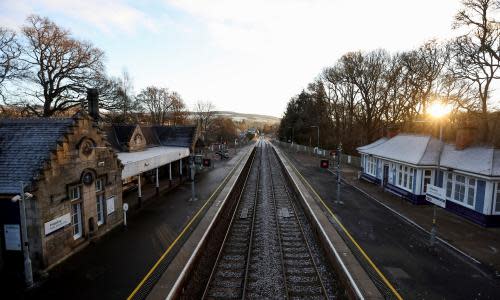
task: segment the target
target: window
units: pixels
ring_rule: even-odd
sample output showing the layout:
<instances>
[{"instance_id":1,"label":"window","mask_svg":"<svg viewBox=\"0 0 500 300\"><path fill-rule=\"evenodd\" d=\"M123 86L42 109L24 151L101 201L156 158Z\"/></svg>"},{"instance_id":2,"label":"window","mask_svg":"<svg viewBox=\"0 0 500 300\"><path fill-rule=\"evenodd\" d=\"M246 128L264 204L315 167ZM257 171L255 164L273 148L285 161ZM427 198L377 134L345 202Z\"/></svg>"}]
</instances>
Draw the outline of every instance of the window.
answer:
<instances>
[{"instance_id":1,"label":"window","mask_svg":"<svg viewBox=\"0 0 500 300\"><path fill-rule=\"evenodd\" d=\"M402 165L399 165L398 171L398 175L397 186L411 191L413 188L414 171L415 169L414 168Z\"/></svg>"},{"instance_id":2,"label":"window","mask_svg":"<svg viewBox=\"0 0 500 300\"><path fill-rule=\"evenodd\" d=\"M402 186L402 182L403 170L402 172L403 168L402 165L399 165L398 180L398 184L396 185Z\"/></svg>"},{"instance_id":3,"label":"window","mask_svg":"<svg viewBox=\"0 0 500 300\"><path fill-rule=\"evenodd\" d=\"M102 193L97 195L96 196L97 214L97 224L98 226L103 224L104 222L104 194Z\"/></svg>"},{"instance_id":4,"label":"window","mask_svg":"<svg viewBox=\"0 0 500 300\"><path fill-rule=\"evenodd\" d=\"M462 203L468 206L473 207L475 203L475 194L477 179L473 178L464 175L449 173L447 173L446 194L447 199Z\"/></svg>"},{"instance_id":5,"label":"window","mask_svg":"<svg viewBox=\"0 0 500 300\"><path fill-rule=\"evenodd\" d=\"M95 180L95 188L96 192L100 192L103 191L104 185L104 180L101 178L99 178Z\"/></svg>"},{"instance_id":6,"label":"window","mask_svg":"<svg viewBox=\"0 0 500 300\"><path fill-rule=\"evenodd\" d=\"M72 220L73 232L73 236L75 240L81 237L82 235L82 223L81 206L81 202L73 204L72 205Z\"/></svg>"},{"instance_id":7,"label":"window","mask_svg":"<svg viewBox=\"0 0 500 300\"><path fill-rule=\"evenodd\" d=\"M493 210L497 213L500 213L500 182L496 183L496 193L495 210Z\"/></svg>"},{"instance_id":8,"label":"window","mask_svg":"<svg viewBox=\"0 0 500 300\"><path fill-rule=\"evenodd\" d=\"M432 183L432 171L427 169L428 170L424 170L423 190L424 193L426 193L427 189L427 185Z\"/></svg>"},{"instance_id":9,"label":"window","mask_svg":"<svg viewBox=\"0 0 500 300\"><path fill-rule=\"evenodd\" d=\"M467 204L471 206L475 205L474 204L475 192L476 180L472 178L469 178L468 182L467 193Z\"/></svg>"},{"instance_id":10,"label":"window","mask_svg":"<svg viewBox=\"0 0 500 300\"><path fill-rule=\"evenodd\" d=\"M376 158L372 157L367 157L367 173L371 175L376 176Z\"/></svg>"},{"instance_id":11,"label":"window","mask_svg":"<svg viewBox=\"0 0 500 300\"><path fill-rule=\"evenodd\" d=\"M69 187L68 192L68 196L70 200L75 200L80 199L80 194L81 196L80 189L80 185L77 185Z\"/></svg>"},{"instance_id":12,"label":"window","mask_svg":"<svg viewBox=\"0 0 500 300\"><path fill-rule=\"evenodd\" d=\"M105 194L104 191L104 179L102 178L97 178L95 182L96 197L97 215L97 224L98 226L104 224L104 198Z\"/></svg>"},{"instance_id":13,"label":"window","mask_svg":"<svg viewBox=\"0 0 500 300\"><path fill-rule=\"evenodd\" d=\"M464 202L465 194L465 176L459 175L455 175L454 195L454 200L461 202Z\"/></svg>"},{"instance_id":14,"label":"window","mask_svg":"<svg viewBox=\"0 0 500 300\"><path fill-rule=\"evenodd\" d=\"M446 192L446 196L447 198L451 198L453 185L453 174L451 173L447 173L447 177Z\"/></svg>"}]
</instances>

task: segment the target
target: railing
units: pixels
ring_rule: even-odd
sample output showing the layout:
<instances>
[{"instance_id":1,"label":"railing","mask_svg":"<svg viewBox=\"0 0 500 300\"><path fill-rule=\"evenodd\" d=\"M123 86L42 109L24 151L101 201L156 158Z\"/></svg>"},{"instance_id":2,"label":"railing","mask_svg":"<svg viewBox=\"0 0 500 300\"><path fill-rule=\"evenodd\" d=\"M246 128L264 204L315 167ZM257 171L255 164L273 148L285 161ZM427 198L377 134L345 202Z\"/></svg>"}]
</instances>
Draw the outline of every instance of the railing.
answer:
<instances>
[{"instance_id":1,"label":"railing","mask_svg":"<svg viewBox=\"0 0 500 300\"><path fill-rule=\"evenodd\" d=\"M334 157L330 155L330 150L323 149L316 147L311 147L294 143L288 143L276 140L272 141L281 148L297 152L308 154L312 156L322 157L330 159ZM361 161L360 157L346 154L342 153L341 156L341 163L357 168L361 168ZM334 151L334 155L337 153Z\"/></svg>"}]
</instances>

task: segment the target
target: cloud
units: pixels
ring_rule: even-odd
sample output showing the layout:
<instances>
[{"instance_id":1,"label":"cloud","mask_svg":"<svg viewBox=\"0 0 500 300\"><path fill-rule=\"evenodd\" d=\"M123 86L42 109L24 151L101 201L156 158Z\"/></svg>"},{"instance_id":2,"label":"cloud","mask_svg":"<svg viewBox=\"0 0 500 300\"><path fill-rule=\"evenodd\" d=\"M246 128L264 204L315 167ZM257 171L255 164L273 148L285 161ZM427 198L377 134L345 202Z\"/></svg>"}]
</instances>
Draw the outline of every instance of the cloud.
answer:
<instances>
[{"instance_id":1,"label":"cloud","mask_svg":"<svg viewBox=\"0 0 500 300\"><path fill-rule=\"evenodd\" d=\"M149 31L156 32L158 28L156 20L139 9L131 5L124 1L114 0L101 1L99 0L74 0L70 1L62 0L6 0L0 5L0 9L5 11L0 14L6 21L1 22L11 25L15 23L21 24L26 16L33 13L51 17L55 15L59 15L71 22L77 22L82 23L88 27L95 27L108 34L119 33L134 34L140 30L144 29Z\"/></svg>"}]
</instances>

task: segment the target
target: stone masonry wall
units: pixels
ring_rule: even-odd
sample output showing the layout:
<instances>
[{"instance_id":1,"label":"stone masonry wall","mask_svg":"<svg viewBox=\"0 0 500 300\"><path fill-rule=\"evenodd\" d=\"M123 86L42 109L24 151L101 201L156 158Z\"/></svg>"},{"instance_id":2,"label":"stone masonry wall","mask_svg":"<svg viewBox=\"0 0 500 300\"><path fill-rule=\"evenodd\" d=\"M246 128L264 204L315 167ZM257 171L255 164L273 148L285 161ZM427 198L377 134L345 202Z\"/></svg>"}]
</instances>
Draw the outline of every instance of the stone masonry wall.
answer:
<instances>
[{"instance_id":1,"label":"stone masonry wall","mask_svg":"<svg viewBox=\"0 0 500 300\"><path fill-rule=\"evenodd\" d=\"M122 209L121 165L115 154L111 149L102 134L89 117L85 116L78 120L71 133L67 134L64 139L53 154L51 161L47 163L34 193L35 198L31 201L28 218L31 252L35 269L45 269L75 252L81 246L85 245L90 239L101 236L117 225L121 223L123 214ZM82 237L75 239L73 235L73 226L70 224L47 235L45 233L44 224L56 218L72 212L72 205L80 200L82 204L82 218L83 230ZM101 177L106 179L104 188L105 192L104 206L107 199L114 196L115 211L107 216L105 205L104 208L104 224L97 226L97 207L95 185L95 179ZM69 186L80 185L80 199L75 201L69 199L68 191ZM82 182L83 172L90 172L93 176L92 183L87 185ZM94 232L90 231L89 222L93 218Z\"/></svg>"}]
</instances>

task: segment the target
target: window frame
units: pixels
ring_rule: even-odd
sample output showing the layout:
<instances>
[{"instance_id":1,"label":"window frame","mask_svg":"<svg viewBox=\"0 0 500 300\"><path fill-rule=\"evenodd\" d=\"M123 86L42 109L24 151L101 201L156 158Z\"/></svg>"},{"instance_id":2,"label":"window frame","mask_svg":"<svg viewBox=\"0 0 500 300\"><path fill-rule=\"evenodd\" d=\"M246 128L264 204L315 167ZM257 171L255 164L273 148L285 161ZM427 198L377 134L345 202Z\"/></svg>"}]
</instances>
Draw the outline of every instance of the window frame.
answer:
<instances>
[{"instance_id":1,"label":"window frame","mask_svg":"<svg viewBox=\"0 0 500 300\"><path fill-rule=\"evenodd\" d=\"M471 209L475 209L477 189L478 178L459 173L450 172L446 172L446 200L448 200L466 207ZM460 191L456 190L457 186L464 189L463 193L463 197L462 201L454 198L458 195L460 199ZM469 193L472 188L473 191L472 204L469 204L468 201ZM450 174L451 176L451 184L452 188L450 197L448 194L448 185L450 182ZM457 177L463 177L465 181L457 183ZM470 183L471 180L474 180L474 184L472 186Z\"/></svg>"},{"instance_id":2,"label":"window frame","mask_svg":"<svg viewBox=\"0 0 500 300\"><path fill-rule=\"evenodd\" d=\"M80 200L82 196L81 189L82 185L80 184L76 184L68 187L68 199L71 201L75 201ZM78 194L77 198L73 197L73 192L76 188L76 190Z\"/></svg>"},{"instance_id":3,"label":"window frame","mask_svg":"<svg viewBox=\"0 0 500 300\"><path fill-rule=\"evenodd\" d=\"M495 215L500 215L500 182L495 182L494 187L494 194L492 214Z\"/></svg>"},{"instance_id":4,"label":"window frame","mask_svg":"<svg viewBox=\"0 0 500 300\"><path fill-rule=\"evenodd\" d=\"M397 172L396 174L397 178L396 182L396 186L400 188L410 192L413 193L413 181L415 177L415 172L416 168L406 165L402 164L398 164Z\"/></svg>"},{"instance_id":5,"label":"window frame","mask_svg":"<svg viewBox=\"0 0 500 300\"><path fill-rule=\"evenodd\" d=\"M82 206L82 202L76 202L71 204L71 216L73 235L73 239L75 240L79 239L83 237L83 223ZM75 214L74 207L78 207ZM77 218L78 222L75 222L75 215ZM76 234L75 229L78 228L78 232Z\"/></svg>"}]
</instances>

